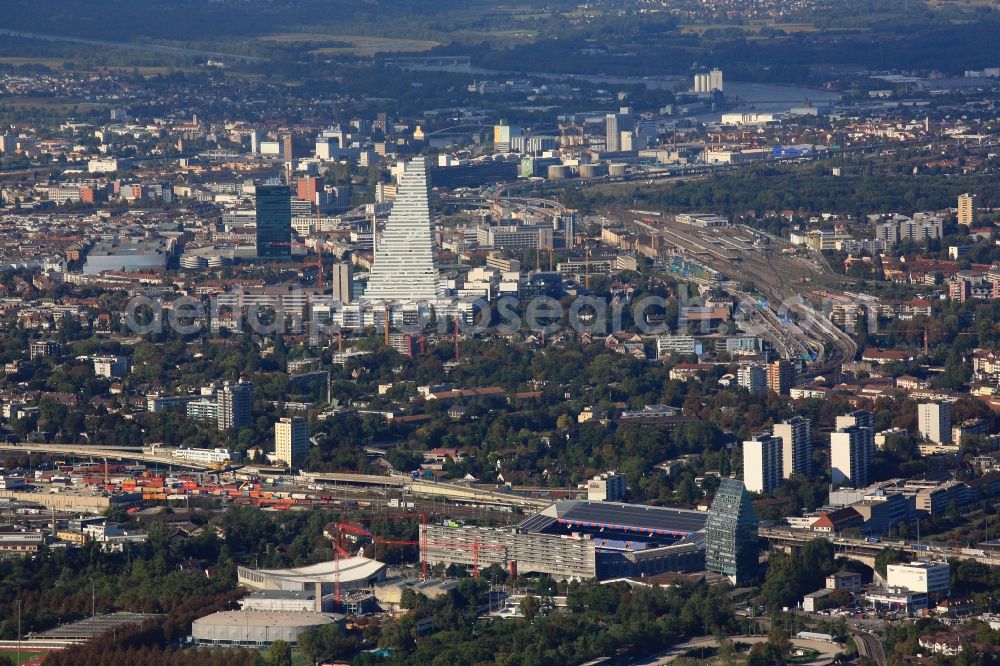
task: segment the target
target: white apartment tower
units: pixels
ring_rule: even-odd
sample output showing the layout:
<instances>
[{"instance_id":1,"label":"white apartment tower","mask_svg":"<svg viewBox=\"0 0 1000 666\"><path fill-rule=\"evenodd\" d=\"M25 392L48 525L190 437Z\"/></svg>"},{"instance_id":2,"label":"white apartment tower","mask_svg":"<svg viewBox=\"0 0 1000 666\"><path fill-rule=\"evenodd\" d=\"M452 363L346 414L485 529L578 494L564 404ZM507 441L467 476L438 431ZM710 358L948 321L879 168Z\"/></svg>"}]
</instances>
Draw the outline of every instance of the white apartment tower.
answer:
<instances>
[{"instance_id":1,"label":"white apartment tower","mask_svg":"<svg viewBox=\"0 0 1000 666\"><path fill-rule=\"evenodd\" d=\"M606 152L621 152L621 132L619 128L619 116L615 113L610 113L605 116L606 130Z\"/></svg>"},{"instance_id":2,"label":"white apartment tower","mask_svg":"<svg viewBox=\"0 0 1000 666\"><path fill-rule=\"evenodd\" d=\"M739 366L737 373L737 381L740 386L746 389L751 393L762 393L768 391L766 370L762 366L754 364Z\"/></svg>"},{"instance_id":3,"label":"white apartment tower","mask_svg":"<svg viewBox=\"0 0 1000 666\"><path fill-rule=\"evenodd\" d=\"M789 478L794 474L808 477L812 472L812 457L813 451L810 421L804 417L796 416L789 420L773 426L773 434L782 440L782 478Z\"/></svg>"},{"instance_id":4,"label":"white apartment tower","mask_svg":"<svg viewBox=\"0 0 1000 666\"><path fill-rule=\"evenodd\" d=\"M303 463L308 453L309 446L308 437L308 424L305 419L296 417L292 418L283 417L275 425L275 459L290 467L298 467Z\"/></svg>"},{"instance_id":5,"label":"white apartment tower","mask_svg":"<svg viewBox=\"0 0 1000 666\"><path fill-rule=\"evenodd\" d=\"M864 410L858 410L844 415L837 416L835 420L835 430L839 430L854 426L868 429L870 440L870 445L874 448L874 435L875 431L874 422L874 413Z\"/></svg>"},{"instance_id":6,"label":"white apartment tower","mask_svg":"<svg viewBox=\"0 0 1000 666\"><path fill-rule=\"evenodd\" d=\"M782 440L770 434L762 434L754 436L751 440L743 442L743 469L744 483L748 491L759 493L769 493L780 484L782 476Z\"/></svg>"},{"instance_id":7,"label":"white apartment tower","mask_svg":"<svg viewBox=\"0 0 1000 666\"><path fill-rule=\"evenodd\" d=\"M871 444L871 430L864 427L850 426L831 433L831 453L832 483L840 485L849 485L855 488L865 488L868 484L868 469L873 452Z\"/></svg>"},{"instance_id":8,"label":"white apartment tower","mask_svg":"<svg viewBox=\"0 0 1000 666\"><path fill-rule=\"evenodd\" d=\"M405 170L400 176L397 195L384 231L375 252L373 265L364 298L373 301L431 301L437 298L438 276L433 261L432 219L430 210L428 169L425 158L415 158L406 163Z\"/></svg>"},{"instance_id":9,"label":"white apartment tower","mask_svg":"<svg viewBox=\"0 0 1000 666\"><path fill-rule=\"evenodd\" d=\"M217 426L219 430L226 430L232 428L238 429L250 424L251 418L251 408L253 384L241 380L237 383L225 382L216 395L216 406Z\"/></svg>"},{"instance_id":10,"label":"white apartment tower","mask_svg":"<svg viewBox=\"0 0 1000 666\"><path fill-rule=\"evenodd\" d=\"M918 407L918 427L921 436L925 439L938 444L946 444L952 442L952 430L951 407L950 403L920 403Z\"/></svg>"}]
</instances>

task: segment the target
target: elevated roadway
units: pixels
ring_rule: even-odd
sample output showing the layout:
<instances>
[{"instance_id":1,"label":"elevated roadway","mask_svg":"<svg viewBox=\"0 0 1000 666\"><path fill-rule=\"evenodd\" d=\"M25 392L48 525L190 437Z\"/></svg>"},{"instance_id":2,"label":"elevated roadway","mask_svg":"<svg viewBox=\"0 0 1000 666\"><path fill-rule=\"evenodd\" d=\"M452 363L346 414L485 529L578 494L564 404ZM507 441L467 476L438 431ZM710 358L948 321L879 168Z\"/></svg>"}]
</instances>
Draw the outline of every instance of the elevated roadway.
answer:
<instances>
[{"instance_id":1,"label":"elevated roadway","mask_svg":"<svg viewBox=\"0 0 1000 666\"><path fill-rule=\"evenodd\" d=\"M840 537L804 530L761 528L758 533L774 546L785 548L799 547L817 538L827 539L833 544L837 555L846 557L873 566L875 557L886 548L894 548L908 553L916 558L950 559L948 558L969 559L992 566L1000 566L1000 552L970 552L966 549L946 545L921 543L910 541L894 540L871 542L864 539Z\"/></svg>"},{"instance_id":2,"label":"elevated roadway","mask_svg":"<svg viewBox=\"0 0 1000 666\"><path fill-rule=\"evenodd\" d=\"M552 504L552 500L509 492L423 479L414 479L408 475L398 474L386 476L343 473L327 473L303 472L301 476L310 483L323 484L362 486L381 488L395 488L403 490L412 495L453 499L492 505L517 507L530 510L544 508Z\"/></svg>"},{"instance_id":3,"label":"elevated roadway","mask_svg":"<svg viewBox=\"0 0 1000 666\"><path fill-rule=\"evenodd\" d=\"M301 472L299 478L313 484L345 485L378 489L397 488L415 496L440 497L497 506L516 507L529 510L540 509L550 505L552 500L534 496L432 480L414 479L407 475L397 474L384 476L348 473L331 473ZM99 460L127 460L159 464L197 471L218 471L210 465L177 458L161 453L152 454L142 447L86 447L56 444L27 443L23 444L0 444L0 451L13 451L26 454L41 453Z\"/></svg>"},{"instance_id":4,"label":"elevated roadway","mask_svg":"<svg viewBox=\"0 0 1000 666\"><path fill-rule=\"evenodd\" d=\"M197 471L215 471L211 465L177 458L167 455L146 453L142 447L129 447L107 446L95 447L37 443L19 443L17 444L0 444L0 451L14 451L25 454L38 453L59 454L75 458L92 458L96 460L128 460L159 464Z\"/></svg>"}]
</instances>

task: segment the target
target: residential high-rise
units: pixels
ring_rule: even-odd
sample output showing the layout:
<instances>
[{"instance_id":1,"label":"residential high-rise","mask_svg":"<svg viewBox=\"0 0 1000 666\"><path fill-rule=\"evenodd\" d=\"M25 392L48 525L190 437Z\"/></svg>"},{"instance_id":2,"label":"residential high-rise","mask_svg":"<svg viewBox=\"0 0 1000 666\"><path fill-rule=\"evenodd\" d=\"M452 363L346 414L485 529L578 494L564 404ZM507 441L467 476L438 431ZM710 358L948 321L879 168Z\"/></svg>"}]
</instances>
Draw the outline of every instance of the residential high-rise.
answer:
<instances>
[{"instance_id":1,"label":"residential high-rise","mask_svg":"<svg viewBox=\"0 0 1000 666\"><path fill-rule=\"evenodd\" d=\"M761 393L766 391L768 387L767 382L767 374L763 367L755 364L739 366L737 373L737 380L739 385L747 390L751 393Z\"/></svg>"},{"instance_id":2,"label":"residential high-rise","mask_svg":"<svg viewBox=\"0 0 1000 666\"><path fill-rule=\"evenodd\" d=\"M780 484L782 476L782 440L770 434L760 434L755 436L750 440L743 442L743 478L747 490L758 493L769 493Z\"/></svg>"},{"instance_id":3,"label":"residential high-rise","mask_svg":"<svg viewBox=\"0 0 1000 666\"><path fill-rule=\"evenodd\" d=\"M293 134L287 134L282 137L282 155L285 160L289 162L294 159L293 138Z\"/></svg>"},{"instance_id":4,"label":"residential high-rise","mask_svg":"<svg viewBox=\"0 0 1000 666\"><path fill-rule=\"evenodd\" d=\"M874 435L874 413L864 410L857 410L848 414L837 416L835 420L835 429L838 430L854 426L866 428Z\"/></svg>"},{"instance_id":5,"label":"residential high-rise","mask_svg":"<svg viewBox=\"0 0 1000 666\"><path fill-rule=\"evenodd\" d=\"M396 198L387 223L376 250L368 284L364 296L369 301L410 301L433 300L437 297L438 277L433 261L433 245L432 222L429 199L429 182L427 165L424 158L415 158L406 164L405 171L401 174Z\"/></svg>"},{"instance_id":6,"label":"residential high-rise","mask_svg":"<svg viewBox=\"0 0 1000 666\"><path fill-rule=\"evenodd\" d=\"M957 223L960 225L971 226L975 223L974 196L968 193L959 195L957 202Z\"/></svg>"},{"instance_id":7,"label":"residential high-rise","mask_svg":"<svg viewBox=\"0 0 1000 666\"><path fill-rule=\"evenodd\" d=\"M239 383L226 382L216 395L217 413L217 424L219 430L226 430L231 428L238 429L250 424L251 418L251 403L253 388L253 384L241 380Z\"/></svg>"},{"instance_id":8,"label":"residential high-rise","mask_svg":"<svg viewBox=\"0 0 1000 666\"><path fill-rule=\"evenodd\" d=\"M610 113L605 116L606 134L606 151L611 152L621 152L621 131L619 127L619 116L615 113Z\"/></svg>"},{"instance_id":9,"label":"residential high-rise","mask_svg":"<svg viewBox=\"0 0 1000 666\"><path fill-rule=\"evenodd\" d=\"M261 140L259 132L256 130L251 130L250 135L250 149L251 153L255 154L259 154L260 150L260 144Z\"/></svg>"},{"instance_id":10,"label":"residential high-rise","mask_svg":"<svg viewBox=\"0 0 1000 666\"><path fill-rule=\"evenodd\" d=\"M289 187L285 185L271 184L256 185L256 224L257 256L263 258L288 258L291 254L291 200Z\"/></svg>"},{"instance_id":11,"label":"residential high-rise","mask_svg":"<svg viewBox=\"0 0 1000 666\"><path fill-rule=\"evenodd\" d=\"M791 363L783 359L779 359L767 365L767 386L769 390L779 395L788 395L795 382L795 368Z\"/></svg>"},{"instance_id":12,"label":"residential high-rise","mask_svg":"<svg viewBox=\"0 0 1000 666\"><path fill-rule=\"evenodd\" d=\"M952 432L951 403L921 403L918 407L918 428L922 438L940 444L952 443Z\"/></svg>"},{"instance_id":13,"label":"residential high-rise","mask_svg":"<svg viewBox=\"0 0 1000 666\"><path fill-rule=\"evenodd\" d=\"M868 485L868 470L873 452L873 448L871 444L871 430L864 427L850 426L831 433L831 476L833 484L848 485L855 488L862 488Z\"/></svg>"},{"instance_id":14,"label":"residential high-rise","mask_svg":"<svg viewBox=\"0 0 1000 666\"><path fill-rule=\"evenodd\" d=\"M333 263L331 273L332 295L334 299L338 300L342 303L348 303L352 301L352 296L351 292L353 277L353 268L351 262Z\"/></svg>"},{"instance_id":15,"label":"residential high-rise","mask_svg":"<svg viewBox=\"0 0 1000 666\"><path fill-rule=\"evenodd\" d=\"M706 547L706 569L726 575L735 585L741 585L755 577L758 570L758 542L757 519L749 494L741 481L723 478L708 512L705 531Z\"/></svg>"},{"instance_id":16,"label":"residential high-rise","mask_svg":"<svg viewBox=\"0 0 1000 666\"><path fill-rule=\"evenodd\" d=\"M811 430L811 423L808 419L801 416L796 416L791 419L773 426L773 434L782 440L782 478L788 478L793 475L810 476L812 472L812 458L813 450Z\"/></svg>"},{"instance_id":17,"label":"residential high-rise","mask_svg":"<svg viewBox=\"0 0 1000 666\"><path fill-rule=\"evenodd\" d=\"M306 419L297 417L291 418L283 417L275 425L274 433L275 441L275 460L283 463L288 467L300 467L307 457L309 448L308 433L308 424Z\"/></svg>"},{"instance_id":18,"label":"residential high-rise","mask_svg":"<svg viewBox=\"0 0 1000 666\"><path fill-rule=\"evenodd\" d=\"M963 303L971 299L971 290L972 286L971 281L957 278L951 280L947 283L949 300Z\"/></svg>"}]
</instances>

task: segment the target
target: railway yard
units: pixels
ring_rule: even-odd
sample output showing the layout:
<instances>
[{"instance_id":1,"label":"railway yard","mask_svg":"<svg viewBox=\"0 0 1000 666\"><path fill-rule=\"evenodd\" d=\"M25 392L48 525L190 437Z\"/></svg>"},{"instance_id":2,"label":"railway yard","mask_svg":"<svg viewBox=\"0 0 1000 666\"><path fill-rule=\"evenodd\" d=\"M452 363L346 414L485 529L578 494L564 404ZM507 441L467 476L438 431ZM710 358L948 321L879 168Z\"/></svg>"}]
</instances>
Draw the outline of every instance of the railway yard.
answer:
<instances>
[{"instance_id":1,"label":"railway yard","mask_svg":"<svg viewBox=\"0 0 1000 666\"><path fill-rule=\"evenodd\" d=\"M742 225L706 228L672 221L670 217L642 215L623 209L608 212L610 217L641 233L654 236L656 245L668 255L680 256L714 272L714 279L700 283L719 282L741 301L735 317L744 331L767 338L784 357L807 359L807 369L800 375L807 377L823 374L853 357L857 350L856 344L851 337L836 327L821 311L822 303L814 303L816 290L846 298L841 291L851 283L850 279L833 274L824 264L798 255L789 242Z\"/></svg>"}]
</instances>

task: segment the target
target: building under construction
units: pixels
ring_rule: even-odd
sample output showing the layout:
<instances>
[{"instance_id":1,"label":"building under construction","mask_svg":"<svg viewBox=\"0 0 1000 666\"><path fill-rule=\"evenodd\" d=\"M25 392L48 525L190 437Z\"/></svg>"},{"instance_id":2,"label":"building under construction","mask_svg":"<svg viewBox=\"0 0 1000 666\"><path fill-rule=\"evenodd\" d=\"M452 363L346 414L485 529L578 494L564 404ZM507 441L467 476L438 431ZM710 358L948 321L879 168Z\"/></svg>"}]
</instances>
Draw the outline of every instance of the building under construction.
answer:
<instances>
[{"instance_id":1,"label":"building under construction","mask_svg":"<svg viewBox=\"0 0 1000 666\"><path fill-rule=\"evenodd\" d=\"M513 527L501 528L454 525L422 525L420 543L422 559L429 565L441 564L472 568L476 571L497 564L515 574L535 573L549 575L557 579L600 579L703 570L705 561L704 530L707 516L705 512L610 502L569 500L557 502Z\"/></svg>"}]
</instances>

